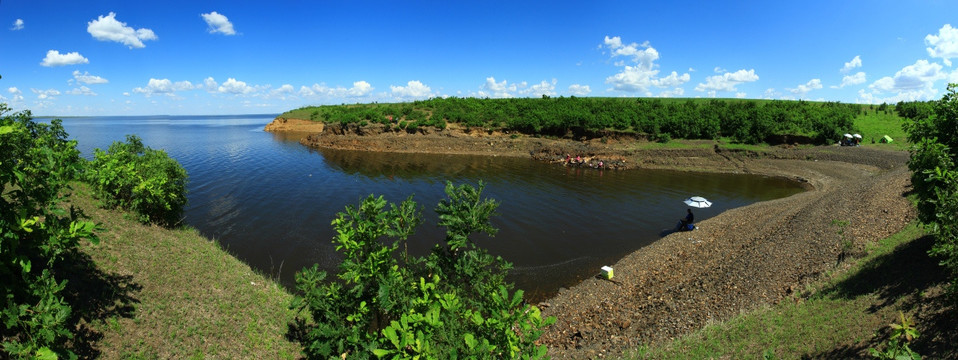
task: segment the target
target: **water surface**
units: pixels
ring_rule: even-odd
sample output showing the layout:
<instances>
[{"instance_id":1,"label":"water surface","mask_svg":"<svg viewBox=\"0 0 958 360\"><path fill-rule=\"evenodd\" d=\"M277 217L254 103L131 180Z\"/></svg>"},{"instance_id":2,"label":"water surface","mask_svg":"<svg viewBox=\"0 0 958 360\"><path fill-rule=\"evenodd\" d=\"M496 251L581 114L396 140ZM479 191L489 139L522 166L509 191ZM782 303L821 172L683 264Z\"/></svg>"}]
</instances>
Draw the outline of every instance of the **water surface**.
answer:
<instances>
[{"instance_id":1,"label":"water surface","mask_svg":"<svg viewBox=\"0 0 958 360\"><path fill-rule=\"evenodd\" d=\"M276 115L249 115L245 116L174 116L73 118L64 120L65 128L87 158L95 147L104 149L127 134L137 134L148 147L164 149L185 167L190 177L185 223L220 243L237 257L290 286L295 272L314 263L333 271L340 260L331 242L333 232L329 222L348 204L356 204L368 194L379 194L396 203L411 195L424 209L424 222L410 242L411 253L423 254L443 237L444 231L436 226L435 206L443 196L444 182L486 184L485 195L500 201L499 214L492 222L501 230L495 237L477 237L477 243L515 264L511 279L531 295L544 296L598 272L598 268L662 237L686 214L682 199L698 194L714 202L711 208L694 211L698 222L731 208L801 192L800 185L783 179L759 176L640 170L632 171L604 171L561 167L520 158L449 155L417 155L307 149L298 143L298 137L261 131Z\"/></svg>"}]
</instances>

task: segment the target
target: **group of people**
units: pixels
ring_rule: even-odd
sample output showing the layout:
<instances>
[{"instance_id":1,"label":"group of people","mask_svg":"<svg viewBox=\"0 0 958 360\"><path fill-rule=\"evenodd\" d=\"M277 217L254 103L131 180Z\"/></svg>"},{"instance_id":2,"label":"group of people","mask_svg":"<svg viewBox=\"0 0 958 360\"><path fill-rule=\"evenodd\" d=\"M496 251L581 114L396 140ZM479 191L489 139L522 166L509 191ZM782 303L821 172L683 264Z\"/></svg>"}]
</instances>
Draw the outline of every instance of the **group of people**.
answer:
<instances>
[{"instance_id":1,"label":"group of people","mask_svg":"<svg viewBox=\"0 0 958 360\"><path fill-rule=\"evenodd\" d=\"M598 169L602 169L606 167L605 161L587 158L583 158L580 154L573 158L570 154L566 154L564 165L567 166L586 166Z\"/></svg>"},{"instance_id":2,"label":"group of people","mask_svg":"<svg viewBox=\"0 0 958 360\"><path fill-rule=\"evenodd\" d=\"M840 142L839 141L840 146L860 146L862 138L861 134L845 134Z\"/></svg>"}]
</instances>

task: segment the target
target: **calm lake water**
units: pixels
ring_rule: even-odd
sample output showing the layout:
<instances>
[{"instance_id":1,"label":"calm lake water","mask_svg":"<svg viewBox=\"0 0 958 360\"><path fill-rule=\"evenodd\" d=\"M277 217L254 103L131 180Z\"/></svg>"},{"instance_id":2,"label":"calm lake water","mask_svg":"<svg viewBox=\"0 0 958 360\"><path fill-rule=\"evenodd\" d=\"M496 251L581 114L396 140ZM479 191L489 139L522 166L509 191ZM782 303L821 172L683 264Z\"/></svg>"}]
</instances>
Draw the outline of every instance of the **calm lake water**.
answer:
<instances>
[{"instance_id":1,"label":"calm lake water","mask_svg":"<svg viewBox=\"0 0 958 360\"><path fill-rule=\"evenodd\" d=\"M77 139L84 157L91 157L94 148L106 149L113 141L122 141L126 134L137 134L149 148L164 149L184 166L190 176L186 222L257 269L291 285L296 271L316 263L333 272L340 259L333 248L331 221L347 204L356 204L368 194L381 194L396 203L411 195L424 209L425 220L410 243L410 252L423 254L444 236L436 224L435 206L442 197L445 182L477 184L480 180L486 183L485 195L502 202L493 223L501 230L495 237L478 239L477 243L514 264L513 282L537 299L596 274L599 268L666 235L686 211L682 199L698 194L714 202L713 207L694 211L698 222L729 209L801 192L799 185L779 178L662 171L604 171L566 168L525 159L470 156L389 154L309 149L298 143L298 137L264 132L263 128L276 115L244 115L240 116L173 116L68 118L63 123L71 137Z\"/></svg>"}]
</instances>

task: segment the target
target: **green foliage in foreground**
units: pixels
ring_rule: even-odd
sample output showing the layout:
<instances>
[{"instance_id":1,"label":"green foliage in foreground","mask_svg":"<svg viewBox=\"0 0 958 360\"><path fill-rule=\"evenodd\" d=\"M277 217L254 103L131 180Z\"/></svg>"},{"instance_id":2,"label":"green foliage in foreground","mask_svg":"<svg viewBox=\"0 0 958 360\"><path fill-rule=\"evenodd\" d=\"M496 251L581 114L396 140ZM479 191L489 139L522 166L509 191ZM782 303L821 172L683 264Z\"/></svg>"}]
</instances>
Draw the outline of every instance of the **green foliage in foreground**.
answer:
<instances>
[{"instance_id":1,"label":"green foliage in foreground","mask_svg":"<svg viewBox=\"0 0 958 360\"><path fill-rule=\"evenodd\" d=\"M142 222L153 222L168 226L174 225L180 221L182 212L187 200L186 195L187 172L176 160L169 157L165 151L145 147L140 138L134 135L127 135L126 142L115 141L106 152L95 148L94 160L90 162L86 174L86 181L91 184L96 196L108 206L124 208L136 212Z\"/></svg>"},{"instance_id":2,"label":"green foliage in foreground","mask_svg":"<svg viewBox=\"0 0 958 360\"><path fill-rule=\"evenodd\" d=\"M71 307L60 294L67 282L57 279L56 266L76 250L79 242L83 237L96 242L93 222L81 221L75 208L63 209L60 203L69 189L68 183L77 173L80 163L75 141L69 141L60 121L55 119L49 125L33 122L29 111L7 115L9 108L0 102L0 233L0 339L2 346L0 358L55 358L59 355L74 356L63 344L73 337L72 330L76 326L70 324Z\"/></svg>"},{"instance_id":3,"label":"green foliage in foreground","mask_svg":"<svg viewBox=\"0 0 958 360\"><path fill-rule=\"evenodd\" d=\"M945 95L931 106L932 111L928 116L915 118L905 125L909 140L914 145L908 167L913 171L911 181L918 199L917 207L919 220L923 223L930 225L936 240L935 246L931 249L930 254L941 259L940 264L947 268L950 274L952 293L958 294L958 84L950 84ZM928 112L915 110L916 117Z\"/></svg>"},{"instance_id":4,"label":"green foliage in foreground","mask_svg":"<svg viewBox=\"0 0 958 360\"><path fill-rule=\"evenodd\" d=\"M327 122L351 123L374 122L402 127L431 125L444 127L447 122L469 127L482 127L515 131L525 133L563 136L569 132L582 132L612 130L646 134L652 139L715 139L721 137L729 137L744 143L760 143L775 135L797 135L806 136L820 143L836 142L844 132L855 131L853 121L862 111L860 105L835 103L818 103L795 101L719 100L679 100L558 97L498 99L454 98L439 98L400 104L378 104L307 107L291 111L283 115Z\"/></svg>"},{"instance_id":5,"label":"green foliage in foreground","mask_svg":"<svg viewBox=\"0 0 958 360\"><path fill-rule=\"evenodd\" d=\"M420 213L411 197L399 204L389 204L381 197L369 196L356 207L348 206L332 223L337 232L334 242L344 257L335 281L327 281L325 272L319 272L317 265L297 273L297 289L304 295L296 297L291 306L310 313L313 322L306 327L303 343L304 351L309 358L420 358L443 359L468 358L543 358L547 348L534 345L544 327L554 322L554 318L542 319L539 308L523 303L521 290L513 292L504 277L510 265L500 257L493 257L474 243L470 236L480 231L492 235L496 232L489 221L498 205L495 201L481 198L482 183L478 189L467 185L456 187L448 183L445 190L447 197L436 208L440 225L447 229L445 242L425 257L409 257L405 250L405 242L420 222Z\"/></svg>"}]
</instances>

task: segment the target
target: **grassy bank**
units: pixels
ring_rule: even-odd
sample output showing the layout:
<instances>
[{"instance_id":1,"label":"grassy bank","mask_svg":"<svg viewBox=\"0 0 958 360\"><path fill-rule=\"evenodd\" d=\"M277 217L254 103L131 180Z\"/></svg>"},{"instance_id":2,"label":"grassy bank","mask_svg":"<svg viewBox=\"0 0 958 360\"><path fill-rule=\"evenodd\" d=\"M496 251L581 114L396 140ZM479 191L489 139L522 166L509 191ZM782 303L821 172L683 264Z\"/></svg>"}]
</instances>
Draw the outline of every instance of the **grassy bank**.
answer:
<instances>
[{"instance_id":1,"label":"grassy bank","mask_svg":"<svg viewBox=\"0 0 958 360\"><path fill-rule=\"evenodd\" d=\"M627 359L664 358L856 358L869 357L868 348L882 349L890 334L889 324L897 322L900 311L915 321L921 336L913 342L912 349L930 358L953 358L958 355L954 345L958 342L958 335L954 331L954 324L958 323L952 303L944 296L945 274L934 259L928 259L927 252L934 240L914 224L897 234L879 241L869 248L864 257L846 261L825 276L825 280L796 291L795 295L775 305L740 315L727 321L713 324L670 343L636 349Z\"/></svg>"},{"instance_id":2,"label":"grassy bank","mask_svg":"<svg viewBox=\"0 0 958 360\"><path fill-rule=\"evenodd\" d=\"M97 208L85 184L77 184L71 201L107 230L101 233L101 242L97 245L84 244L79 255L88 268L95 267L94 276L82 279L70 279L68 291L81 303L74 311L84 319L86 329L75 340L80 357L101 358L145 359L160 358L242 358L271 359L294 358L299 354L299 346L285 339L286 327L294 315L287 309L291 295L281 286L253 270L209 240L190 229L171 230L160 227L142 225L122 212Z\"/></svg>"}]
</instances>

